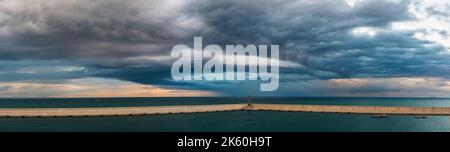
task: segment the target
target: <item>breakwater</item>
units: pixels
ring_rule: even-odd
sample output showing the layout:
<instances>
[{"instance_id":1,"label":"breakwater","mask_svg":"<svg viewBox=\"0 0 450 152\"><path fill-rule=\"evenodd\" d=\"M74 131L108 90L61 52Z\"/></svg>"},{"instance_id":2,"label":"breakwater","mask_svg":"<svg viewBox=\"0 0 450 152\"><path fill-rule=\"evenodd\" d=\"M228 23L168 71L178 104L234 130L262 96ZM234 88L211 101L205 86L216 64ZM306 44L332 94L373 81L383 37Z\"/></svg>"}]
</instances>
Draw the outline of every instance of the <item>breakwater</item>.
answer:
<instances>
[{"instance_id":1,"label":"breakwater","mask_svg":"<svg viewBox=\"0 0 450 152\"><path fill-rule=\"evenodd\" d=\"M156 106L134 107L109 107L87 108L0 108L0 117L71 117L94 116L119 116L142 115L172 114L189 113L212 112L247 110L262 110L275 111L298 112L310 112L333 113L364 114L375 114L398 115L450 115L450 107L409 107L387 106L345 106L323 105L308 105L286 104L266 104L250 103L246 104L228 104L206 105L188 105L166 106Z\"/></svg>"}]
</instances>

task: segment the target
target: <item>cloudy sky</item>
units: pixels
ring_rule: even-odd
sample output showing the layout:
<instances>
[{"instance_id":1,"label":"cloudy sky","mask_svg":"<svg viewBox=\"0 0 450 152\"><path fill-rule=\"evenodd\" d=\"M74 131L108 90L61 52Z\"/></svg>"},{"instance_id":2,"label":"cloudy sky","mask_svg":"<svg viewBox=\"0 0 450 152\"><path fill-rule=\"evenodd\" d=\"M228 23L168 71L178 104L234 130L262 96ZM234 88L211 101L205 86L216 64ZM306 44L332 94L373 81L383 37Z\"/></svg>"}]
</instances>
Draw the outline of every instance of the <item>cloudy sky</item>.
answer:
<instances>
[{"instance_id":1,"label":"cloudy sky","mask_svg":"<svg viewBox=\"0 0 450 152\"><path fill-rule=\"evenodd\" d=\"M438 0L281 0L266 1L254 0L198 0L192 1L160 0L96 0L92 1L78 0L0 0L0 97L93 97L174 96L243 96L247 95L272 96L349 96L450 97L450 1ZM279 90L272 92L259 92L259 81L202 81L180 82L172 80L170 70L174 60L170 56L171 48L178 44L193 45L193 36L202 36L204 45L211 44L280 44L280 60L287 64L281 66Z\"/></svg>"}]
</instances>

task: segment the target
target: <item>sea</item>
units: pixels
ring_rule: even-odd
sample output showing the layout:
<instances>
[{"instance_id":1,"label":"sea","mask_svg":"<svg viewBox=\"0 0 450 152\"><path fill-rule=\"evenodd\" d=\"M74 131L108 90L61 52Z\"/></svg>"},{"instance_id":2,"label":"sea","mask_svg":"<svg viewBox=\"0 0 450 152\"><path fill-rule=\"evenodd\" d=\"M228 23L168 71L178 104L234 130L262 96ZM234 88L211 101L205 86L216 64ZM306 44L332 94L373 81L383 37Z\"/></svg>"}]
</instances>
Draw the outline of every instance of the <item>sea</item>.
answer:
<instances>
[{"instance_id":1,"label":"sea","mask_svg":"<svg viewBox=\"0 0 450 152\"><path fill-rule=\"evenodd\" d=\"M386 118L373 118L369 115L359 114L343 114L271 111L230 111L228 112L219 112L184 114L129 116L85 117L16 118L0 118L0 132L445 132L450 131L450 116L428 116L424 119L419 119L413 116L398 116L390 115ZM87 107L124 107L147 106L190 105L248 103L247 97L176 97L172 98L38 98L16 99L0 99L0 108L64 108ZM251 103L299 104L314 105L349 105L372 106L407 106L430 107L450 107L450 99L442 98L391 98L359 97L252 97Z\"/></svg>"}]
</instances>

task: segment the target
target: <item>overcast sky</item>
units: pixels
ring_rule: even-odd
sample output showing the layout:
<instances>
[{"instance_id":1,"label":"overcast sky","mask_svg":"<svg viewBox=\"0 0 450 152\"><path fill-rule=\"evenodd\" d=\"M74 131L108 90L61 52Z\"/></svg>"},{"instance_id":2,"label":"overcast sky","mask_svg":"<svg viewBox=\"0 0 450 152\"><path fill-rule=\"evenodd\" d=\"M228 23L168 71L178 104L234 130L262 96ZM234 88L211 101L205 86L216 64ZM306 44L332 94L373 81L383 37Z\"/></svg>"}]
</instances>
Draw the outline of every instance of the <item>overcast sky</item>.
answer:
<instances>
[{"instance_id":1,"label":"overcast sky","mask_svg":"<svg viewBox=\"0 0 450 152\"><path fill-rule=\"evenodd\" d=\"M0 0L0 97L78 97L187 96L244 96L248 95L269 96L367 96L450 97L450 1L438 0L281 0L268 1L254 0L197 0L193 1L159 0L97 0L93 1L79 0ZM223 46L227 44L280 44L280 60L287 64L281 66L279 90L272 92L259 92L259 81L203 81L181 82L173 81L170 75L170 68L174 60L169 57L173 46L179 44L193 45L193 36L202 36L204 45L217 44Z\"/></svg>"}]
</instances>

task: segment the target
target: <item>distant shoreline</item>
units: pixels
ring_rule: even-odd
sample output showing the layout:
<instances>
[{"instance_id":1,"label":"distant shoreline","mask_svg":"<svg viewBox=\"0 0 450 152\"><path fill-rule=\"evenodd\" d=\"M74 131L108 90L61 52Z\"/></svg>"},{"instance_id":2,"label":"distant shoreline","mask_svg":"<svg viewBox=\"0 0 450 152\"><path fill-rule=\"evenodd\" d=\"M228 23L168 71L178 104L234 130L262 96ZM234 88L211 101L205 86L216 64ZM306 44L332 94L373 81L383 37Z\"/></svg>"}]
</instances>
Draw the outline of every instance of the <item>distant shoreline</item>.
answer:
<instances>
[{"instance_id":1,"label":"distant shoreline","mask_svg":"<svg viewBox=\"0 0 450 152\"><path fill-rule=\"evenodd\" d=\"M245 104L225 104L203 105L187 105L165 106L126 107L106 107L84 108L0 108L0 117L88 117L111 116L121 116L144 115L172 114L193 113L213 112L230 111L237 111L246 110L255 111L259 110L272 111L301 112L335 113L352 114L363 114L386 115L418 115L422 116L433 115L450 115L450 107L412 107L390 106L347 106L325 105L312 105L290 104L270 104L249 103Z\"/></svg>"}]
</instances>

